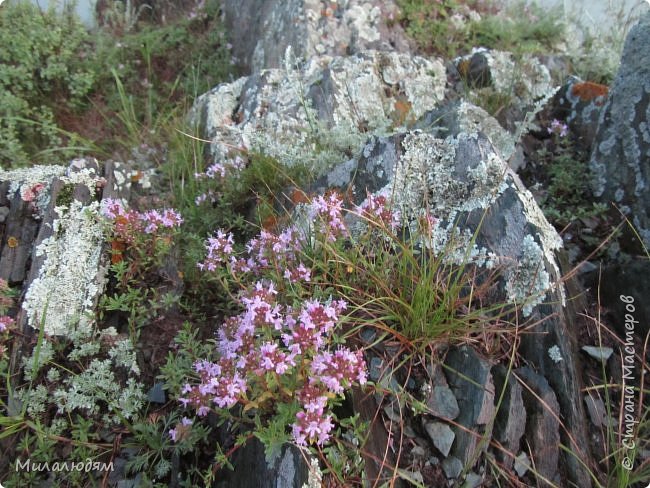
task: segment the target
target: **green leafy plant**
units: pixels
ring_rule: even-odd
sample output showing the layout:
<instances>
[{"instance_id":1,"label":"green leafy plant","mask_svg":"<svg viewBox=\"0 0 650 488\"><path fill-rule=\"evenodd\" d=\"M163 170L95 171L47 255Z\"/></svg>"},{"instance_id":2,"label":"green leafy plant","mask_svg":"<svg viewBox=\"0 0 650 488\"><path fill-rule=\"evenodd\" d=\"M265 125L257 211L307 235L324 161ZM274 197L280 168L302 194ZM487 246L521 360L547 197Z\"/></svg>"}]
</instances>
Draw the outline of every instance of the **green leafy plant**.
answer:
<instances>
[{"instance_id":1,"label":"green leafy plant","mask_svg":"<svg viewBox=\"0 0 650 488\"><path fill-rule=\"evenodd\" d=\"M62 107L78 112L86 105L86 96L90 93L96 78L89 61L91 54L91 45L89 36L79 21L69 12L58 13L54 7L43 13L29 2L12 2L0 8L0 43L3 47L0 53L0 163L9 166L21 166L44 150L51 150L66 144L74 146L82 139L62 129L56 117ZM61 155L72 155L71 150Z\"/></svg>"},{"instance_id":2,"label":"green leafy plant","mask_svg":"<svg viewBox=\"0 0 650 488\"><path fill-rule=\"evenodd\" d=\"M118 311L127 313L131 339L136 344L139 336L139 329L143 327L162 310L168 309L177 302L177 297L168 292L162 292L154 286L152 281L170 250L179 225L184 221L174 209L152 210L141 212L126 209L120 201L109 199L104 201L103 212L109 223L112 235L112 263L111 267L116 283L116 294L102 296L100 307L107 311Z\"/></svg>"},{"instance_id":3,"label":"green leafy plant","mask_svg":"<svg viewBox=\"0 0 650 488\"><path fill-rule=\"evenodd\" d=\"M416 42L419 48L428 53L434 53L449 58L469 53L473 47L483 47L520 53L527 52L545 52L552 48L563 35L564 28L558 13L550 13L535 6L526 5L522 3L500 11L494 5L476 1L462 2L455 0L432 1L422 0L397 0L401 11L400 20L406 31Z\"/></svg>"},{"instance_id":4,"label":"green leafy plant","mask_svg":"<svg viewBox=\"0 0 650 488\"><path fill-rule=\"evenodd\" d=\"M539 202L546 216L557 227L561 229L578 219L583 219L603 216L607 208L604 204L593 203L589 184L589 179L584 176L589 174L588 161L588 152L573 144L567 125L555 119L547 130L551 136L547 144L537 152L535 166L545 169L546 178L545 185L545 194Z\"/></svg>"}]
</instances>

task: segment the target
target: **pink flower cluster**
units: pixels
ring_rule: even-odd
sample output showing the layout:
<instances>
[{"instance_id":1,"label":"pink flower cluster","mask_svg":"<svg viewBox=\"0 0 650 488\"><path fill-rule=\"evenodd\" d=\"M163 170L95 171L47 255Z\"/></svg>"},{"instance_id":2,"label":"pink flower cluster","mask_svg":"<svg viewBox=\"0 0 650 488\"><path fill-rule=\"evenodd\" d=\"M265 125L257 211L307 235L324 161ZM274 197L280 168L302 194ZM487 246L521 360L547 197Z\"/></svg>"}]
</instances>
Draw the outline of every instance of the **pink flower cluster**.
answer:
<instances>
[{"instance_id":1,"label":"pink flower cluster","mask_svg":"<svg viewBox=\"0 0 650 488\"><path fill-rule=\"evenodd\" d=\"M245 161L239 156L237 156L233 159L229 159L222 162L217 162L210 165L204 173L195 173L194 177L198 180L207 179L217 179L223 181L229 175L237 175L245 166ZM195 200L196 206L208 201L215 203L220 194L211 189L210 189L205 192L197 196Z\"/></svg>"},{"instance_id":2,"label":"pink flower cluster","mask_svg":"<svg viewBox=\"0 0 650 488\"><path fill-rule=\"evenodd\" d=\"M565 137L568 133L568 126L557 119L553 119L550 126L547 130L549 134L555 134L561 137Z\"/></svg>"},{"instance_id":3,"label":"pink flower cluster","mask_svg":"<svg viewBox=\"0 0 650 488\"><path fill-rule=\"evenodd\" d=\"M240 156L236 156L233 160L226 160L223 162L217 162L210 165L204 173L195 173L195 178L198 179L207 178L214 179L218 178L223 180L229 172L237 173L243 169L245 165L244 161Z\"/></svg>"},{"instance_id":4,"label":"pink flower cluster","mask_svg":"<svg viewBox=\"0 0 650 488\"><path fill-rule=\"evenodd\" d=\"M326 196L319 196L312 200L309 212L309 216L311 220L318 219L324 224L318 227L318 231L326 236L327 240L334 242L338 238L348 234L347 229L344 222L342 213L343 209L343 199L340 194L333 192Z\"/></svg>"},{"instance_id":5,"label":"pink flower cluster","mask_svg":"<svg viewBox=\"0 0 650 488\"><path fill-rule=\"evenodd\" d=\"M204 261L197 264L197 267L202 270L215 271L219 264L226 262L228 258L233 252L234 238L232 233L226 234L222 229L218 229L214 237L209 237L205 245L207 251L207 255Z\"/></svg>"},{"instance_id":6,"label":"pink flower cluster","mask_svg":"<svg viewBox=\"0 0 650 488\"><path fill-rule=\"evenodd\" d=\"M205 260L198 263L197 267L202 270L213 272L222 267L228 267L233 276L248 273L260 274L270 268L283 269L285 278L294 283L300 281L309 282L311 278L311 272L303 263L298 261L298 255L305 240L304 236L294 227L289 227L277 235L263 229L258 237L251 239L245 246L245 253L241 256L237 256L234 251L234 237L232 233L227 233L222 229L217 230L214 237L210 237L204 244L207 252Z\"/></svg>"},{"instance_id":7,"label":"pink flower cluster","mask_svg":"<svg viewBox=\"0 0 650 488\"><path fill-rule=\"evenodd\" d=\"M116 235L127 243L133 242L137 233L156 234L165 229L172 229L180 226L183 220L179 213L173 209L151 210L144 212L140 212L129 209L127 210L120 201L116 199L109 198L102 201L102 215L108 219L114 221L114 230Z\"/></svg>"},{"instance_id":8,"label":"pink flower cluster","mask_svg":"<svg viewBox=\"0 0 650 488\"><path fill-rule=\"evenodd\" d=\"M14 319L10 317L5 315L6 316L0 316L0 333L7 331L7 330L15 325L15 321Z\"/></svg>"},{"instance_id":9,"label":"pink flower cluster","mask_svg":"<svg viewBox=\"0 0 650 488\"><path fill-rule=\"evenodd\" d=\"M277 303L277 292L272 282L257 282L254 289L239 298L244 309L242 313L225 321L218 333L217 349L220 357L216 362L200 361L195 364L195 371L200 375L200 384L194 386L187 384L183 387L181 402L196 409L199 416L207 415L213 407L228 409L240 402L246 404L252 392L268 389L267 375L275 375L277 384L295 377L294 370L301 367L301 377L308 379L298 393L302 408L297 414L292 429L296 442L303 444L308 442L325 443L333 426L331 416L326 414L328 394L340 394L355 381L361 384L366 382L365 363L360 351L355 353L342 346L332 353L324 349L346 304L342 301L321 302L317 300L306 300L298 310Z\"/></svg>"},{"instance_id":10,"label":"pink flower cluster","mask_svg":"<svg viewBox=\"0 0 650 488\"><path fill-rule=\"evenodd\" d=\"M366 365L361 351L354 352L343 346L333 349L335 328L347 306L344 301L331 299L324 301L312 298L289 304L283 302L283 295L269 276L283 279L290 284L298 282L310 283L312 271L299 259L309 243L307 236L296 227L290 227L278 233L263 230L246 244L242 252L236 252L234 235L220 228L205 242L206 258L196 266L207 272L225 271L238 278L240 283L250 283L253 276L258 280L237 297L243 312L222 322L217 334L216 361L200 360L193 366L200 379L198 384L186 384L179 399L183 405L196 409L197 415L204 416L214 409L229 409L238 404L244 405L257 401L256 395L269 391L281 401L288 389L295 390L299 408L291 428L294 439L300 445L311 443L322 445L329 440L335 419L328 410L329 399L343 394L351 385L366 383ZM316 222L316 232L331 242L348 235L343 219L343 199L338 193L314 198L309 208L309 217ZM359 210L371 220L380 221L394 229L398 226L399 216L388 209L385 197L370 197ZM225 171L215 168L213 174L225 177ZM255 402L255 408L264 408Z\"/></svg>"},{"instance_id":11,"label":"pink flower cluster","mask_svg":"<svg viewBox=\"0 0 650 488\"><path fill-rule=\"evenodd\" d=\"M375 224L385 228L389 228L394 233L401 225L401 217L400 213L389 208L387 200L385 196L373 196L372 194L368 193L367 199L357 209L358 213L364 218Z\"/></svg>"}]
</instances>

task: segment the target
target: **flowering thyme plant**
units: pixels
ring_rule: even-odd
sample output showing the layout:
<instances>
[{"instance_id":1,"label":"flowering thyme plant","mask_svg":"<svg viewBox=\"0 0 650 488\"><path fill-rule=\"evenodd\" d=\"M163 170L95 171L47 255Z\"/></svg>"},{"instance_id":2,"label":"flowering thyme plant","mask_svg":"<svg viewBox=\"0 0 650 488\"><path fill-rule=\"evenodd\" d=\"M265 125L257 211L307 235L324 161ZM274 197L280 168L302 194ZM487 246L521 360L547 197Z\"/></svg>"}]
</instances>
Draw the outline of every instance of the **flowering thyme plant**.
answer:
<instances>
[{"instance_id":1,"label":"flowering thyme plant","mask_svg":"<svg viewBox=\"0 0 650 488\"><path fill-rule=\"evenodd\" d=\"M112 247L113 256L112 263L116 264L124 260L124 252L128 250L133 260L138 261L139 267L143 269L158 261L169 251L174 233L182 223L183 219L177 211L169 208L140 212L127 208L118 200L109 198L103 201L101 212L110 225L110 232L113 236Z\"/></svg>"},{"instance_id":2,"label":"flowering thyme plant","mask_svg":"<svg viewBox=\"0 0 650 488\"><path fill-rule=\"evenodd\" d=\"M107 222L108 232L112 239L111 245L112 261L111 269L117 281L116 294L103 296L101 303L103 310L128 312L129 316L128 322L131 339L136 342L139 328L145 325L161 311L175 303L179 298L169 293L161 296L153 284L161 279L159 270L172 247L174 239L183 220L178 212L169 208L139 212L125 207L119 200L105 199L102 203L102 214Z\"/></svg>"},{"instance_id":3,"label":"flowering thyme plant","mask_svg":"<svg viewBox=\"0 0 650 488\"><path fill-rule=\"evenodd\" d=\"M230 292L241 312L225 319L218 331L214 357L198 360L193 367L199 381L185 383L178 400L186 407L192 407L200 417L212 412L230 419L236 414L243 424L253 415L256 436L269 447L291 440L302 446L311 445L322 446L330 441L335 424L340 423L331 409L351 386L366 384L366 365L362 353L343 344L342 334L351 317L344 315L349 304L323 289L316 262L323 258L312 255L337 244L342 245L350 234L345 224L343 202L339 194L333 193L313 199L305 213L312 227L309 232L296 225L274 232L263 230L239 251L232 233L219 229L205 242L206 256L197 266ZM394 223L396 218L387 210L385 199L372 199L355 212L371 221ZM279 425L285 437L269 439L269 430L277 434ZM284 429L291 429L290 438Z\"/></svg>"}]
</instances>

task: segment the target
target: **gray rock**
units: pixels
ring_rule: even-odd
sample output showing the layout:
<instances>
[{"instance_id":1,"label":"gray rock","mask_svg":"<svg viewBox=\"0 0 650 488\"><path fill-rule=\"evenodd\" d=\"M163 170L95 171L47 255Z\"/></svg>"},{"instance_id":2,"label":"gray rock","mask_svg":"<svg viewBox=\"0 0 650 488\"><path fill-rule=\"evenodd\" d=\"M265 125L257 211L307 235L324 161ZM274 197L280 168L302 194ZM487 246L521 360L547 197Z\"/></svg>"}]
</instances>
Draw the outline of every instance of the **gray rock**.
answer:
<instances>
[{"instance_id":1,"label":"gray rock","mask_svg":"<svg viewBox=\"0 0 650 488\"><path fill-rule=\"evenodd\" d=\"M447 458L442 461L442 466L445 473L446 477L450 479L454 479L458 477L462 473L463 469L463 462L459 459L453 456Z\"/></svg>"},{"instance_id":2,"label":"gray rock","mask_svg":"<svg viewBox=\"0 0 650 488\"><path fill-rule=\"evenodd\" d=\"M634 336L645 337L650 330L650 300L646 300L650 295L650 261L644 258L633 259L621 264L615 263L605 268L602 273L602 277L599 281L602 306L607 308L615 329L621 338L626 341L626 335L630 333ZM629 304L621 300L621 295L625 296ZM628 317L631 321L625 322Z\"/></svg>"},{"instance_id":3,"label":"gray rock","mask_svg":"<svg viewBox=\"0 0 650 488\"><path fill-rule=\"evenodd\" d=\"M399 402L394 401L387 405L382 408L386 415L391 421L399 423L403 423L404 418L400 411Z\"/></svg>"},{"instance_id":4,"label":"gray rock","mask_svg":"<svg viewBox=\"0 0 650 488\"><path fill-rule=\"evenodd\" d=\"M560 408L555 394L544 377L533 372L528 366L515 370L515 375L526 385L523 389L523 399L527 415L526 434L526 442L533 457L532 463L535 467L536 472L552 482L557 482L559 477L560 439L560 427L559 422Z\"/></svg>"},{"instance_id":5,"label":"gray rock","mask_svg":"<svg viewBox=\"0 0 650 488\"><path fill-rule=\"evenodd\" d=\"M606 102L602 109L590 161L590 167L593 174L593 190L596 197L605 203L614 202L620 209L626 209L646 246L650 248L650 12L646 12L629 32L624 46L619 70L612 85Z\"/></svg>"},{"instance_id":6,"label":"gray rock","mask_svg":"<svg viewBox=\"0 0 650 488\"><path fill-rule=\"evenodd\" d=\"M576 77L571 77L558 91L549 105L553 107L548 117L566 122L577 142L583 149L590 150L593 144L597 129L600 113L605 103L609 87L590 82L586 82Z\"/></svg>"},{"instance_id":7,"label":"gray rock","mask_svg":"<svg viewBox=\"0 0 650 488\"><path fill-rule=\"evenodd\" d=\"M476 94L480 97L481 89L488 87L497 92L509 96L512 105L518 109L524 108L537 99L550 93L553 85L549 69L534 56L526 55L517 58L508 52L478 48L468 55L455 60L456 75L471 89L479 89ZM517 72L517 76L512 75Z\"/></svg>"},{"instance_id":8,"label":"gray rock","mask_svg":"<svg viewBox=\"0 0 650 488\"><path fill-rule=\"evenodd\" d=\"M449 384L458 402L460 413L456 421L459 425L454 428L456 436L453 453L465 466L477 460L478 449L486 449L486 444L479 445L476 433L484 431L487 438L491 437L490 425L487 425L493 417L494 409L494 385L490 371L491 367L490 363L479 355L472 349L466 346L449 351L446 360Z\"/></svg>"},{"instance_id":9,"label":"gray rock","mask_svg":"<svg viewBox=\"0 0 650 488\"><path fill-rule=\"evenodd\" d=\"M373 356L370 361L369 374L368 376L371 381L376 382L380 379L382 375L383 365L383 361L380 357Z\"/></svg>"},{"instance_id":10,"label":"gray rock","mask_svg":"<svg viewBox=\"0 0 650 488\"><path fill-rule=\"evenodd\" d=\"M370 345L371 344L377 340L377 334L376 330L372 327L364 327L359 334L361 339L366 345Z\"/></svg>"},{"instance_id":11,"label":"gray rock","mask_svg":"<svg viewBox=\"0 0 650 488\"><path fill-rule=\"evenodd\" d=\"M408 437L410 438L414 438L418 437L418 436L414 429L408 424L405 424L403 428L403 434Z\"/></svg>"},{"instance_id":12,"label":"gray rock","mask_svg":"<svg viewBox=\"0 0 650 488\"><path fill-rule=\"evenodd\" d=\"M495 447L495 456L503 465L506 469L510 469L514 461L510 454L517 451L526 426L526 414L522 397L522 387L517 381L512 374L507 375L507 368L501 364L493 368L492 372L494 377L496 398L498 399L503 391L503 397L495 418L493 438L501 444L508 453Z\"/></svg>"},{"instance_id":13,"label":"gray rock","mask_svg":"<svg viewBox=\"0 0 650 488\"><path fill-rule=\"evenodd\" d=\"M203 137L214 141L210 146L210 153L215 160L231 153L234 146L263 151L288 166L305 163L318 174L357 155L370 133L386 134L406 120L416 120L428 110L435 108L444 98L446 77L443 64L439 61L391 52L366 51L349 57L311 57L302 67L290 70L270 69L230 83L220 85L197 99L192 110L191 118L202 126ZM339 168L340 175L331 174L334 180L349 179L343 168Z\"/></svg>"},{"instance_id":14,"label":"gray rock","mask_svg":"<svg viewBox=\"0 0 650 488\"><path fill-rule=\"evenodd\" d=\"M607 361L613 353L613 349L609 347L582 346L582 350L584 351L591 357L599 361Z\"/></svg>"},{"instance_id":15,"label":"gray rock","mask_svg":"<svg viewBox=\"0 0 650 488\"><path fill-rule=\"evenodd\" d=\"M391 479L394 473L390 466L396 466L396 461L394 451L385 448L389 443L389 436L383 422L377 422L377 408L374 400L358 388L352 388L352 399L354 411L359 414L361 421L368 421L369 427L365 444L361 454L365 462L364 475L367 479L373 481L381 479ZM403 487L404 483L397 479L395 485L399 488Z\"/></svg>"},{"instance_id":16,"label":"gray rock","mask_svg":"<svg viewBox=\"0 0 650 488\"><path fill-rule=\"evenodd\" d=\"M139 472L138 474L135 478L131 479L124 479L117 482L117 488L136 488L142 485L142 476Z\"/></svg>"},{"instance_id":17,"label":"gray rock","mask_svg":"<svg viewBox=\"0 0 650 488\"><path fill-rule=\"evenodd\" d=\"M410 453L413 458L423 459L427 457L427 454L424 448L418 445L416 445L411 449Z\"/></svg>"},{"instance_id":18,"label":"gray rock","mask_svg":"<svg viewBox=\"0 0 650 488\"><path fill-rule=\"evenodd\" d=\"M431 439L434 445L444 457L448 456L455 438L455 435L452 429L446 424L440 422L424 421L423 419L423 425L427 433Z\"/></svg>"},{"instance_id":19,"label":"gray rock","mask_svg":"<svg viewBox=\"0 0 650 488\"><path fill-rule=\"evenodd\" d=\"M525 452L521 452L520 454L516 456L514 464L514 469L517 474L520 478L523 477L530 468L530 460L528 456Z\"/></svg>"},{"instance_id":20,"label":"gray rock","mask_svg":"<svg viewBox=\"0 0 650 488\"><path fill-rule=\"evenodd\" d=\"M254 486L261 488L300 488L309 479L309 468L301 451L293 445L286 445L270 459L266 458L263 445L254 437L242 448L235 452L232 459L234 471L224 470L213 488L246 488Z\"/></svg>"},{"instance_id":21,"label":"gray rock","mask_svg":"<svg viewBox=\"0 0 650 488\"><path fill-rule=\"evenodd\" d=\"M480 486L483 481L483 477L473 472L469 472L471 473L468 473L462 486L462 488L476 488Z\"/></svg>"},{"instance_id":22,"label":"gray rock","mask_svg":"<svg viewBox=\"0 0 650 488\"><path fill-rule=\"evenodd\" d=\"M591 422L597 427L607 425L606 413L606 409L604 404L602 400L597 397L593 397L589 395L585 395L584 399Z\"/></svg>"},{"instance_id":23,"label":"gray rock","mask_svg":"<svg viewBox=\"0 0 650 488\"><path fill-rule=\"evenodd\" d=\"M282 68L286 48L292 46L299 58L308 59L324 55L336 56L356 53L363 50L374 49L406 52L410 45L397 19L399 14L396 4L391 0L350 0L343 2L324 2L317 0L225 0L222 5L233 53L239 66L246 72L254 72L266 68Z\"/></svg>"},{"instance_id":24,"label":"gray rock","mask_svg":"<svg viewBox=\"0 0 650 488\"><path fill-rule=\"evenodd\" d=\"M448 387L442 386L434 386L430 395L427 401L427 406L430 410L430 413L435 416L443 419L452 420L458 416L459 412L458 404L454 395Z\"/></svg>"},{"instance_id":25,"label":"gray rock","mask_svg":"<svg viewBox=\"0 0 650 488\"><path fill-rule=\"evenodd\" d=\"M166 403L166 396L165 392L163 388L164 384L157 381L150 389L147 394L147 398L149 402L154 403L162 404Z\"/></svg>"},{"instance_id":26,"label":"gray rock","mask_svg":"<svg viewBox=\"0 0 650 488\"><path fill-rule=\"evenodd\" d=\"M430 382L433 386L443 386L447 388L448 384L444 370L444 368L441 364L437 363L430 363L426 365L426 369L428 374L428 378Z\"/></svg>"}]
</instances>

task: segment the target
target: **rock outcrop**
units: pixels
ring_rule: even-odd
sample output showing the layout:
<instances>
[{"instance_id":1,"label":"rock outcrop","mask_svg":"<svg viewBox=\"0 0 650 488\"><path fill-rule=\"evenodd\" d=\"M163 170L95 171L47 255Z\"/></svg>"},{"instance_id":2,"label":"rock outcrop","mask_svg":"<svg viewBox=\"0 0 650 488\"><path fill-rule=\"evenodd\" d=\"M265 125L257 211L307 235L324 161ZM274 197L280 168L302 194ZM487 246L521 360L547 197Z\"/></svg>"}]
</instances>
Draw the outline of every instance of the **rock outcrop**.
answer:
<instances>
[{"instance_id":1,"label":"rock outcrop","mask_svg":"<svg viewBox=\"0 0 650 488\"><path fill-rule=\"evenodd\" d=\"M601 112L590 162L590 167L593 174L593 190L596 197L607 203L612 202L628 215L639 233L646 247L650 249L650 12L646 12L631 30L625 42L620 67Z\"/></svg>"},{"instance_id":2,"label":"rock outcrop","mask_svg":"<svg viewBox=\"0 0 650 488\"><path fill-rule=\"evenodd\" d=\"M349 55L370 49L388 51L409 52L409 43L397 21L398 8L394 1L364 0L347 0L335 2L324 0L224 0L223 5L225 19L237 64L246 72L257 72L266 68L279 68L283 66L285 52L288 46L292 46L297 57L306 60L322 55Z\"/></svg>"},{"instance_id":3,"label":"rock outcrop","mask_svg":"<svg viewBox=\"0 0 650 488\"><path fill-rule=\"evenodd\" d=\"M533 199L504 161L503 153L511 152L514 145L511 137L484 111L466 102L443 104L445 78L441 63L402 54L367 51L346 57L318 56L297 67L290 61L285 69L263 70L230 84L221 85L198 99L193 110L194 119L201 122L213 156L216 160L238 146L261 151L288 165L307 161L320 177L307 192L321 193L334 188L346 194L351 204L361 204L370 194L386 196L413 226L427 212L438 220L434 232L420 243L438 253L444 251L447 261L500 270L501 280L495 300L515 302L522 308L521 320L536 324L522 338L523 359L538 372L539 382L549 385L548 395L558 399L557 411L565 420L566 430L558 431L563 443L581 454L588 464L584 405L581 401L572 335L564 306L566 297L554 253L561 247L561 239L543 216ZM501 392L495 390L490 363L486 363L474 382L479 385L473 393L468 390L469 382L449 382L461 412L453 431L453 445L433 443L437 452L450 450L441 463L442 477L455 478L474 465L492 439L491 425L496 413L494 402ZM589 477L578 460L551 446L558 460L546 472L582 486L590 486ZM522 453L517 439L523 420L512 426L504 419L504 426L495 435L513 451L511 458ZM526 408L525 426L528 434L544 427L537 410ZM383 437L377 431L370 458L382 459L386 452L376 440ZM446 420L415 422L443 432ZM375 479L380 476L381 468L376 466L365 474ZM345 134L345 148L335 148L332 143ZM401 427L389 418L391 432ZM451 350L450 358L465 352ZM391 417L399 418L389 407ZM323 147L322 140L333 141Z\"/></svg>"}]
</instances>

